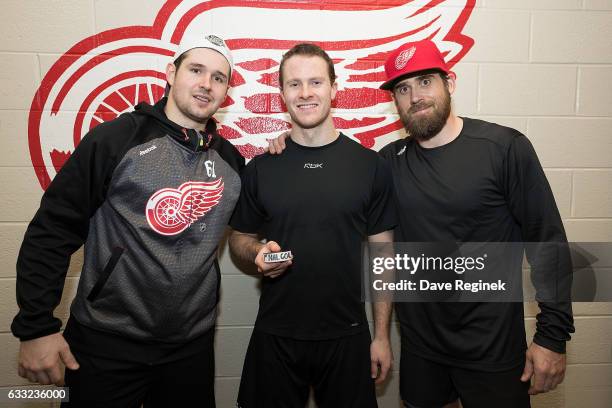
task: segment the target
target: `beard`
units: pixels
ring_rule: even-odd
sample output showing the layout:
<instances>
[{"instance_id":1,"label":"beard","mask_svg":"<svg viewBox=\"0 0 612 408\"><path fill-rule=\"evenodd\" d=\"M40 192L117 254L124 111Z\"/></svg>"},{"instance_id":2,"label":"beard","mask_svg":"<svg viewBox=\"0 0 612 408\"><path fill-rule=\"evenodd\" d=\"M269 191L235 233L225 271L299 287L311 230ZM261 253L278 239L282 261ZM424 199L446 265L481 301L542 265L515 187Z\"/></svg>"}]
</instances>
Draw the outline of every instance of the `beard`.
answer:
<instances>
[{"instance_id":1,"label":"beard","mask_svg":"<svg viewBox=\"0 0 612 408\"><path fill-rule=\"evenodd\" d=\"M438 134L444 127L451 113L451 101L450 92L445 88L444 96L440 100L436 100L429 102L422 102L416 105L412 105L408 111L398 110L400 114L400 118L405 128L409 135L419 141L425 141L429 140ZM432 107L432 113L428 115L414 115L417 111Z\"/></svg>"}]
</instances>

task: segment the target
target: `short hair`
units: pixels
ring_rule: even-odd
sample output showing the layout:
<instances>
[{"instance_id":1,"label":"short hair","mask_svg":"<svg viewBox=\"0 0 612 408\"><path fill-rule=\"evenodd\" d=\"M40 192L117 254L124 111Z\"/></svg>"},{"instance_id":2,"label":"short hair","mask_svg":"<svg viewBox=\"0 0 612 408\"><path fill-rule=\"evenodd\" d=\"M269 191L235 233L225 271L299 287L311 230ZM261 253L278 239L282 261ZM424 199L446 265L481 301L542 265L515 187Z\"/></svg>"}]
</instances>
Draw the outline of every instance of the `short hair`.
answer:
<instances>
[{"instance_id":1,"label":"short hair","mask_svg":"<svg viewBox=\"0 0 612 408\"><path fill-rule=\"evenodd\" d=\"M173 63L175 65L177 72L185 57L186 59L187 53L191 50L186 50L188 51L182 53Z\"/></svg>"},{"instance_id":2,"label":"short hair","mask_svg":"<svg viewBox=\"0 0 612 408\"><path fill-rule=\"evenodd\" d=\"M439 72L439 74L443 82L448 89L448 82L450 75L444 72Z\"/></svg>"},{"instance_id":3,"label":"short hair","mask_svg":"<svg viewBox=\"0 0 612 408\"><path fill-rule=\"evenodd\" d=\"M187 56L187 55L191 50L191 49L184 52L178 57L174 60L173 64L175 65L176 69L176 71L178 71L182 63ZM230 70L229 74L228 81L231 79L232 73L232 68L230 64ZM229 60L228 63L229 65Z\"/></svg>"},{"instance_id":4,"label":"short hair","mask_svg":"<svg viewBox=\"0 0 612 408\"><path fill-rule=\"evenodd\" d=\"M295 55L308 56L312 57L316 56L322 58L326 63L328 67L328 76L332 85L336 79L334 64L332 60L326 52L320 46L310 43L301 43L294 46L284 54L281 60L279 70L279 87L283 89L283 68L287 60Z\"/></svg>"},{"instance_id":5,"label":"short hair","mask_svg":"<svg viewBox=\"0 0 612 408\"><path fill-rule=\"evenodd\" d=\"M175 70L178 71L183 61L186 57L186 55L189 51L189 50L183 53L172 62L175 66ZM168 97L171 86L168 82L166 85L164 92L164 97Z\"/></svg>"}]
</instances>

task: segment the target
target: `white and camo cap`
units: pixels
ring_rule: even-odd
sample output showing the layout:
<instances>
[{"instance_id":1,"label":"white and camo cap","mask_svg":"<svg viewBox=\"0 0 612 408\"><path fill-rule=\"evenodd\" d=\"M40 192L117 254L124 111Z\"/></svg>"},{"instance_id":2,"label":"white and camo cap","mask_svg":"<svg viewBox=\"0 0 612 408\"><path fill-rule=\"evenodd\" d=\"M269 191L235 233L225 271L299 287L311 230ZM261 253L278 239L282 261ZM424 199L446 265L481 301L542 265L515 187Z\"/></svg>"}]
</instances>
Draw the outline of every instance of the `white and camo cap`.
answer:
<instances>
[{"instance_id":1,"label":"white and camo cap","mask_svg":"<svg viewBox=\"0 0 612 408\"><path fill-rule=\"evenodd\" d=\"M230 67L230 76L233 70L233 61L231 53L224 40L217 36L212 34L202 34L198 35L187 35L183 37L173 57L173 61L175 61L184 53L195 48L206 48L214 50L223 55L228 62Z\"/></svg>"}]
</instances>

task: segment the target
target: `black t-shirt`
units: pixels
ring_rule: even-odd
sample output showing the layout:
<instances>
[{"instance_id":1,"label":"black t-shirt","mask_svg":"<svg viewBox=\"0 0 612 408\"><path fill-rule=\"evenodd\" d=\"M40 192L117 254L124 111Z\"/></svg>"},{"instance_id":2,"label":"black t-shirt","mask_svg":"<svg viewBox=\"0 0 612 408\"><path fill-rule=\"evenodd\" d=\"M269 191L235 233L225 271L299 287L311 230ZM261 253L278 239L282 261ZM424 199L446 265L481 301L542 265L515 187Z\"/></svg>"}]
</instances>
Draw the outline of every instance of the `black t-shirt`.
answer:
<instances>
[{"instance_id":1,"label":"black t-shirt","mask_svg":"<svg viewBox=\"0 0 612 408\"><path fill-rule=\"evenodd\" d=\"M423 148L413 139L409 138L391 143L380 152L390 165L395 186L399 219L394 240L408 242L566 242L565 232L550 188L535 152L527 138L516 130L478 120L464 118L462 132L453 142L436 148ZM396 303L396 310L404 339L412 352L435 361L461 367L492 371L505 370L524 362L524 353L526 346L522 303ZM534 342L561 353L565 350L565 342L573 330L571 303L559 304L540 304L543 313L538 316L538 327Z\"/></svg>"},{"instance_id":2,"label":"black t-shirt","mask_svg":"<svg viewBox=\"0 0 612 408\"><path fill-rule=\"evenodd\" d=\"M235 230L246 233L258 233L264 238L278 242L283 250L291 250L294 257L293 265L278 279L264 278L256 328L271 334L305 340L315 340L335 338L356 333L367 329L365 310L361 298L360 264L362 244L369 236L393 229L396 223L393 199L391 175L385 162L376 152L369 150L341 134L335 141L320 147L305 147L288 139L286 148L281 155L264 154L253 159L243 171L241 196L230 224Z\"/></svg>"}]
</instances>

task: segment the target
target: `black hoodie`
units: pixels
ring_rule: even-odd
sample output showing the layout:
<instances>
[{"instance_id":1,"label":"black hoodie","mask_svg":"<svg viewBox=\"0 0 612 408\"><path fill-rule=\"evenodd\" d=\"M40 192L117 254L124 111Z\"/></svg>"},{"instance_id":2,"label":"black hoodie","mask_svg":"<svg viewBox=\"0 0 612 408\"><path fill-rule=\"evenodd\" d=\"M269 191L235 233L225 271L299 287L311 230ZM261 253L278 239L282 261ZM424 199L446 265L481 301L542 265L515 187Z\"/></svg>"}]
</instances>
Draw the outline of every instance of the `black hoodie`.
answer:
<instances>
[{"instance_id":1,"label":"black hoodie","mask_svg":"<svg viewBox=\"0 0 612 408\"><path fill-rule=\"evenodd\" d=\"M233 145L217 134L215 123L211 118L204 133L182 128L168 120L164 112L165 98L154 106L139 104L134 112L124 114L112 121L99 125L86 135L44 193L40 207L27 229L17 262L17 298L20 310L10 329L23 341L59 332L62 322L52 315L60 300L70 257L81 245L85 245L84 263L76 296L71 308L71 316L83 326L140 341L184 342L202 335L214 325L218 298L219 272L216 256L218 245L239 195L241 170L245 161Z\"/></svg>"}]
</instances>

